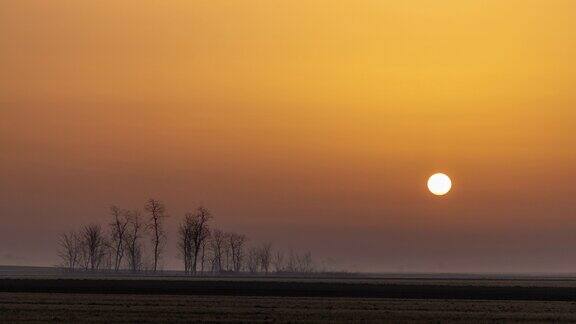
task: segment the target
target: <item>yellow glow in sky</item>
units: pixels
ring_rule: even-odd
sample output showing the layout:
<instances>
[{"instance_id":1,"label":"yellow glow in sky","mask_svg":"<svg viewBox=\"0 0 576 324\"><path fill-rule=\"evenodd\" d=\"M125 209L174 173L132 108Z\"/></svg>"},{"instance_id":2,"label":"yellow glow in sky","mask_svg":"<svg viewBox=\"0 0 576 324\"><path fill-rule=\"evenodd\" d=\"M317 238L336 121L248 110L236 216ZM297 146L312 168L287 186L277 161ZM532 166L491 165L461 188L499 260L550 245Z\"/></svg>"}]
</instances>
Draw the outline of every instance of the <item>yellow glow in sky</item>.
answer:
<instances>
[{"instance_id":1,"label":"yellow glow in sky","mask_svg":"<svg viewBox=\"0 0 576 324\"><path fill-rule=\"evenodd\" d=\"M259 0L231 1L139 1L0 0L0 200L20 216L9 226L0 228L0 240L32 223L55 227L98 217L96 206L144 200L150 196L169 199L176 211L192 200L214 207L224 223L241 223L263 233L280 233L285 226L316 226L321 233L328 226L408 233L426 227L432 237L471 230L489 234L519 225L540 229L542 224L574 222L568 207L576 193L572 181L576 175L576 92L576 0L511 0L281 1ZM433 204L421 181L439 168L458 179L459 189L442 199L448 204ZM361 215L361 223L349 213Z\"/></svg>"}]
</instances>

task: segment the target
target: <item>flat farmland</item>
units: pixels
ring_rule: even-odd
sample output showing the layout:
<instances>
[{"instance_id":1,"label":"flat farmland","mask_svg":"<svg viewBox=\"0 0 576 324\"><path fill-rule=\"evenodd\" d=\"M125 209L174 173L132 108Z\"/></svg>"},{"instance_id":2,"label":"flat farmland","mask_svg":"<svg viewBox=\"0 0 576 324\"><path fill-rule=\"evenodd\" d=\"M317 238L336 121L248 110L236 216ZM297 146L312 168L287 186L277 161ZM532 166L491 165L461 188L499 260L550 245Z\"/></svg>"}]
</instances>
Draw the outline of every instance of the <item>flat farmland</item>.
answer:
<instances>
[{"instance_id":1,"label":"flat farmland","mask_svg":"<svg viewBox=\"0 0 576 324\"><path fill-rule=\"evenodd\" d=\"M482 322L576 322L576 303L572 302L508 301L450 300L391 299L375 298L362 298L274 297L238 296L156 295L31 293L0 293L0 322L140 322L188 322L192 321L245 322L358 322L440 322L449 323Z\"/></svg>"},{"instance_id":2,"label":"flat farmland","mask_svg":"<svg viewBox=\"0 0 576 324\"><path fill-rule=\"evenodd\" d=\"M135 277L96 278L92 276L54 277L48 278L0 278L0 322L188 322L192 321L217 322L419 322L427 323L510 322L542 323L547 322L576 322L576 286L573 280L567 278L509 279L490 278L486 279L390 278L367 279L242 277L231 278Z\"/></svg>"},{"instance_id":3,"label":"flat farmland","mask_svg":"<svg viewBox=\"0 0 576 324\"><path fill-rule=\"evenodd\" d=\"M453 280L393 279L375 279L371 280L359 279L259 278L172 278L168 279L160 277L132 278L81 278L44 278L40 279L20 278L8 278L0 279L0 292L57 293L69 293L167 295L210 295L233 296L288 297L338 297L361 298L432 299L512 300L552 301L576 301L576 288L571 281L537 281L531 284L529 280Z\"/></svg>"}]
</instances>

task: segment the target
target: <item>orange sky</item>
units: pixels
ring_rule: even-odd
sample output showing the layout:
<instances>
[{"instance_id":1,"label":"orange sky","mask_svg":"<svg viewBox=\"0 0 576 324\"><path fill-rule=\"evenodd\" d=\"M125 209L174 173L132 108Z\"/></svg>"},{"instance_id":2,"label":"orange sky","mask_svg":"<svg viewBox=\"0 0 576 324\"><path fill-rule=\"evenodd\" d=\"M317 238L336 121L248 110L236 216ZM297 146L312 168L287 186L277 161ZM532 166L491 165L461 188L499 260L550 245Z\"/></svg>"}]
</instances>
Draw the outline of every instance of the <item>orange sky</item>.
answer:
<instances>
[{"instance_id":1,"label":"orange sky","mask_svg":"<svg viewBox=\"0 0 576 324\"><path fill-rule=\"evenodd\" d=\"M3 209L0 230L0 264L54 264L56 233L91 221L106 222L107 205L114 203L130 208L139 207L149 195L165 200L171 213L170 226L174 227L185 211L203 203L213 210L219 226L245 232L255 241L273 240L279 248L310 249L319 260L353 270L398 271L576 271L576 229L575 180L576 174L576 95L572 89L576 80L576 2L569 0L524 0L268 1L146 1L0 0L0 205ZM426 192L426 177L439 170L450 174L455 190L440 200ZM174 248L169 249L167 264L177 265Z\"/></svg>"}]
</instances>

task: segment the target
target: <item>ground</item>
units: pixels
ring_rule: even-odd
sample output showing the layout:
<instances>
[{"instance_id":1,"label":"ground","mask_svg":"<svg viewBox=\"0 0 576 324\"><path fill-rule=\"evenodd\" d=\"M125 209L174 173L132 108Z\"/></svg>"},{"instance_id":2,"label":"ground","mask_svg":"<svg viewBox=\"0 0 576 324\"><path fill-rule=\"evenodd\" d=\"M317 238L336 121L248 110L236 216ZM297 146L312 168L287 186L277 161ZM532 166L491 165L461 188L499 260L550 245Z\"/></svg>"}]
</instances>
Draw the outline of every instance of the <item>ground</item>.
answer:
<instances>
[{"instance_id":1,"label":"ground","mask_svg":"<svg viewBox=\"0 0 576 324\"><path fill-rule=\"evenodd\" d=\"M528 322L576 322L576 302L504 301L448 300L393 299L373 298L328 298L282 297L161 295L97 294L25 293L0 293L0 322L7 323L20 321L57 322L179 322L202 321L251 322L323 322L441 322Z\"/></svg>"},{"instance_id":2,"label":"ground","mask_svg":"<svg viewBox=\"0 0 576 324\"><path fill-rule=\"evenodd\" d=\"M362 275L338 277L321 275L309 276L261 276L190 277L177 273L145 274L132 275L124 273L65 273L51 269L25 270L0 267L0 323L27 322L132 322L246 322L387 322L391 323L414 322L432 323L507 322L545 323L554 322L576 322L576 281L573 276L516 276L428 275L410 276L404 275L368 276Z\"/></svg>"}]
</instances>

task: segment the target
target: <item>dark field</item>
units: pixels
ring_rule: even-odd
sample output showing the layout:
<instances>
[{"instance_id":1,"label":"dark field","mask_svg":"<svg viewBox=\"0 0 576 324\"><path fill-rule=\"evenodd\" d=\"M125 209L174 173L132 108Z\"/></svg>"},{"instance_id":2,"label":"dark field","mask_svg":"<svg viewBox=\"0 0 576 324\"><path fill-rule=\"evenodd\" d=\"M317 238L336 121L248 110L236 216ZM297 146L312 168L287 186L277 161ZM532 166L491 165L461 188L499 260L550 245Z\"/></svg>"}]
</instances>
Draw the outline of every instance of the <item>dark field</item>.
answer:
<instances>
[{"instance_id":1,"label":"dark field","mask_svg":"<svg viewBox=\"0 0 576 324\"><path fill-rule=\"evenodd\" d=\"M576 322L576 304L571 302L503 301L445 300L423 300L360 298L271 297L229 296L200 296L97 294L4 293L0 293L0 322L33 321L78 322L171 322L204 321L253 322L268 321L291 322L301 321L308 322L382 322L469 322L473 321L490 322L494 321L505 322L519 321L526 322Z\"/></svg>"},{"instance_id":2,"label":"dark field","mask_svg":"<svg viewBox=\"0 0 576 324\"><path fill-rule=\"evenodd\" d=\"M459 280L451 284L450 280L438 281L420 280L416 279L406 280L377 279L371 280L339 279L233 278L168 279L162 278L129 279L123 278L107 279L103 278L65 279L7 279L0 279L0 292L103 294L182 295L199 295L279 297L337 297L360 298L434 299L510 300L553 301L576 301L576 288L567 284L563 285L552 281L550 287L539 281L539 285L530 286L529 282L504 280L495 285L490 281L474 280Z\"/></svg>"},{"instance_id":3,"label":"dark field","mask_svg":"<svg viewBox=\"0 0 576 324\"><path fill-rule=\"evenodd\" d=\"M450 278L260 278L253 277L203 278L184 278L180 276L95 278L89 275L76 277L39 276L35 278L6 276L0 279L0 322L31 321L82 322L142 322L217 321L248 322L269 321L292 322L300 321L309 322L472 322L576 322L576 283L570 278L478 278L474 279Z\"/></svg>"}]
</instances>

